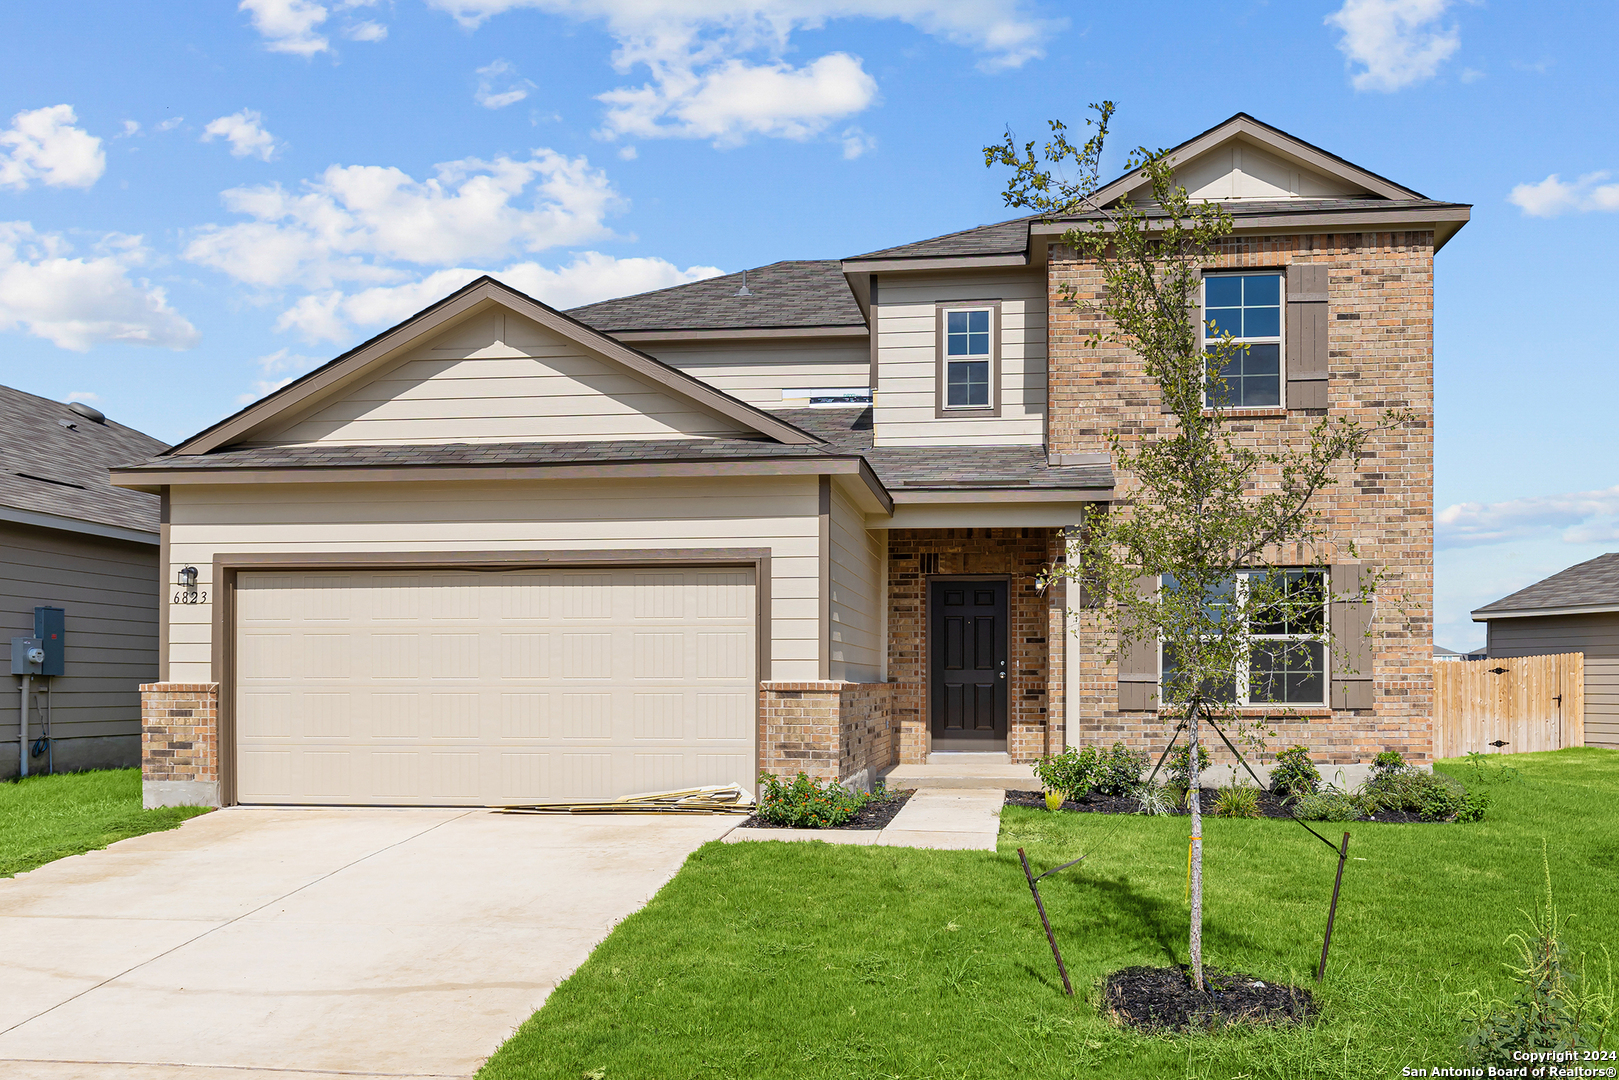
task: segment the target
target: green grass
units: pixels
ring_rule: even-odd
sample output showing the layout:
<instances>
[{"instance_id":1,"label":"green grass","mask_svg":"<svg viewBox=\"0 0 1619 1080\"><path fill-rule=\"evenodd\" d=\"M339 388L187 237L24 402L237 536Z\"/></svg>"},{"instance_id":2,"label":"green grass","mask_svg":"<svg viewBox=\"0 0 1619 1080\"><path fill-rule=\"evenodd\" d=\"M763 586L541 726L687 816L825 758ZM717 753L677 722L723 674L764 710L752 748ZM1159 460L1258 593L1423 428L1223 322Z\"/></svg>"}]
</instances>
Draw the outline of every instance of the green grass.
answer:
<instances>
[{"instance_id":1,"label":"green grass","mask_svg":"<svg viewBox=\"0 0 1619 1080\"><path fill-rule=\"evenodd\" d=\"M1005 810L998 853L751 842L703 846L645 909L624 921L485 1066L481 1080L749 1078L1366 1077L1398 1076L1402 1066L1452 1064L1474 995L1507 996L1505 940L1542 888L1541 840L1546 839L1559 908L1577 915L1568 938L1576 952L1619 946L1619 751L1579 749L1512 757L1519 779L1484 783L1496 801L1486 822L1469 825L1326 825L1320 832L1353 835L1319 1023L1301 1029L1241 1029L1214 1036L1149 1037L1118 1028L1098 1012L1096 987L1106 973L1128 965L1185 961L1187 820ZM1336 857L1289 821L1207 820L1205 957L1214 964L1312 986ZM1021 845L1038 869L1095 849L1094 859L1041 885L1078 997L1064 997L1016 857ZM1450 761L1442 768L1473 786L1473 769Z\"/></svg>"},{"instance_id":2,"label":"green grass","mask_svg":"<svg viewBox=\"0 0 1619 1080\"><path fill-rule=\"evenodd\" d=\"M197 806L142 810L140 770L134 768L28 777L19 781L0 783L0 877L10 877L63 857L103 848L119 840L176 827L186 819L207 811Z\"/></svg>"}]
</instances>

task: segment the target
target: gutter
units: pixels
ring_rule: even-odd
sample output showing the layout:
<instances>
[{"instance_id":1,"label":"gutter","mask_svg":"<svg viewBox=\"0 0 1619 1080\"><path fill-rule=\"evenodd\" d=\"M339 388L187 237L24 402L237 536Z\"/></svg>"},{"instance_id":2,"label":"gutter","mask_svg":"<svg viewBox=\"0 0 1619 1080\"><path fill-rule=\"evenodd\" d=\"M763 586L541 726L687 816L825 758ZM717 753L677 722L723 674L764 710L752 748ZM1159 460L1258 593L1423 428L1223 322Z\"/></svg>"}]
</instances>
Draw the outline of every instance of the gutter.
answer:
<instances>
[{"instance_id":1,"label":"gutter","mask_svg":"<svg viewBox=\"0 0 1619 1080\"><path fill-rule=\"evenodd\" d=\"M158 546L160 538L159 532L142 530L66 517L58 515L12 507L0 506L0 521L45 528L123 541Z\"/></svg>"},{"instance_id":2,"label":"gutter","mask_svg":"<svg viewBox=\"0 0 1619 1080\"><path fill-rule=\"evenodd\" d=\"M1506 609L1495 611L1486 608L1474 610L1470 614L1474 622L1487 622L1493 619L1526 618L1535 617L1619 613L1619 603L1610 602L1593 605L1573 606L1554 608L1532 608Z\"/></svg>"}]
</instances>

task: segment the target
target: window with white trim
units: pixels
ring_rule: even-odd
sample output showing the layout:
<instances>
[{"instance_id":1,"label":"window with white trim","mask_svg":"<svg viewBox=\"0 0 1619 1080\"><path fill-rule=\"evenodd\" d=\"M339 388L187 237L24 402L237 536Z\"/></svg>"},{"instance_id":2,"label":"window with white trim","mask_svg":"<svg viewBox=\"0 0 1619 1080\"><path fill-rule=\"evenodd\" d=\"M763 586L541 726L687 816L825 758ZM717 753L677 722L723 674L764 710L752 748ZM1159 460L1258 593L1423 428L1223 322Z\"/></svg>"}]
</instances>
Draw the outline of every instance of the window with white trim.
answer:
<instances>
[{"instance_id":1,"label":"window with white trim","mask_svg":"<svg viewBox=\"0 0 1619 1080\"><path fill-rule=\"evenodd\" d=\"M992 407L991 392L993 311L987 308L953 308L945 311L944 408L986 409Z\"/></svg>"},{"instance_id":2,"label":"window with white trim","mask_svg":"<svg viewBox=\"0 0 1619 1080\"><path fill-rule=\"evenodd\" d=\"M1203 277L1203 318L1201 322L1204 351L1213 353L1217 341L1228 337L1234 346L1219 370L1220 381L1211 377L1205 392L1209 407L1244 408L1282 406L1282 273L1210 273Z\"/></svg>"},{"instance_id":3,"label":"window with white trim","mask_svg":"<svg viewBox=\"0 0 1619 1080\"><path fill-rule=\"evenodd\" d=\"M1205 602L1212 617L1219 618L1221 609L1235 603L1239 609L1247 606L1251 582L1273 573L1272 586L1277 592L1275 603L1249 616L1247 659L1228 677L1203 686L1202 691L1214 700L1237 705L1326 705L1329 679L1326 639L1328 593L1326 571L1317 567L1268 571L1247 571L1211 590ZM1161 684L1167 686L1176 667L1172 647L1161 646ZM1175 590L1175 580L1166 574L1161 587Z\"/></svg>"}]
</instances>

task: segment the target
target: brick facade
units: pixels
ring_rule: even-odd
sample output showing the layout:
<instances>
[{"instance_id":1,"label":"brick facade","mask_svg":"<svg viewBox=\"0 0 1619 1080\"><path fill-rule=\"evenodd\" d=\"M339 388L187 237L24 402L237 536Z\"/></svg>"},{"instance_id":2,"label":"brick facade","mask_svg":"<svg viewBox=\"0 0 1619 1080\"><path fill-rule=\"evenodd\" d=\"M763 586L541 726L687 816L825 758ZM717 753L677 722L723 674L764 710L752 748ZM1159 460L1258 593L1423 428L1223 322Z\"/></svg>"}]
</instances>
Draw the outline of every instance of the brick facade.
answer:
<instances>
[{"instance_id":1,"label":"brick facade","mask_svg":"<svg viewBox=\"0 0 1619 1080\"><path fill-rule=\"evenodd\" d=\"M1322 763L1362 762L1384 749L1395 749L1415 760L1428 760L1432 754L1433 354L1433 232L1380 233L1227 238L1205 269L1281 268L1293 262L1327 265L1330 373L1327 410L1249 410L1235 416L1227 429L1247 444L1264 450L1299 445L1324 414L1375 423L1384 409L1399 408L1416 414L1416 424L1377 437L1358 471L1318 497L1325 542L1317 549L1274 552L1274 565L1321 565L1353 560L1385 570L1372 625L1374 707L1368 710L1313 709L1274 719L1273 749L1303 742ZM1050 266L1050 452L1104 451L1115 432L1130 449L1160 430L1169 419L1138 358L1117 344L1087 345L1106 326L1099 310L1102 280L1096 266L1054 246ZM1076 654L1081 658L1068 720L1074 743L1123 741L1139 747L1163 747L1168 729L1153 713L1119 711L1114 666L1105 659L1113 643L1103 638L1093 619L1082 617ZM1132 478L1120 475L1119 499L1129 499ZM1072 302L1060 292L1067 285L1075 290Z\"/></svg>"},{"instance_id":2,"label":"brick facade","mask_svg":"<svg viewBox=\"0 0 1619 1080\"><path fill-rule=\"evenodd\" d=\"M219 781L218 712L218 683L153 683L140 686L142 714L142 780L148 782L196 781L215 783Z\"/></svg>"},{"instance_id":3,"label":"brick facade","mask_svg":"<svg viewBox=\"0 0 1619 1080\"><path fill-rule=\"evenodd\" d=\"M787 778L802 773L820 780L851 781L868 790L881 771L896 762L896 738L890 710L890 685L881 683L815 682L761 682L759 747L763 772Z\"/></svg>"},{"instance_id":4,"label":"brick facade","mask_svg":"<svg viewBox=\"0 0 1619 1080\"><path fill-rule=\"evenodd\" d=\"M1050 646L1063 621L1063 591L1060 586L1042 589L1038 578L1063 553L1061 530L1049 528L982 528L962 529L894 530L889 532L888 617L889 676L893 693L892 708L900 739L900 762L925 765L932 744L927 682L927 588L932 578L964 575L1009 576L1010 667L1008 751L1014 761L1032 761L1060 745L1064 674L1064 649Z\"/></svg>"}]
</instances>

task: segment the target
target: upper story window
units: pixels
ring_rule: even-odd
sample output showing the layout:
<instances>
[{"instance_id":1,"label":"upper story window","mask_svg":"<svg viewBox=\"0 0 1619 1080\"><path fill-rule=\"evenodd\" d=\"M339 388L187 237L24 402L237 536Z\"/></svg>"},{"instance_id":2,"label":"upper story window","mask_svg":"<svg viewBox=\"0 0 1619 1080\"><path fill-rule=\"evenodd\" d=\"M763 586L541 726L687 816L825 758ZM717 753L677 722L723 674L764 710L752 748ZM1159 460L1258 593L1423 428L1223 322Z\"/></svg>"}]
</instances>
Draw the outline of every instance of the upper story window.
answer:
<instances>
[{"instance_id":1,"label":"upper story window","mask_svg":"<svg viewBox=\"0 0 1619 1080\"><path fill-rule=\"evenodd\" d=\"M1223 385L1211 378L1206 394L1209 406L1234 408L1275 407L1282 405L1282 274L1273 273L1209 274L1203 278L1203 311L1202 330L1205 350L1213 350L1214 342L1229 334L1233 343L1244 347L1233 350L1219 371Z\"/></svg>"},{"instance_id":2,"label":"upper story window","mask_svg":"<svg viewBox=\"0 0 1619 1080\"><path fill-rule=\"evenodd\" d=\"M969 414L987 416L996 415L998 410L999 352L999 301L949 302L940 304L938 310L938 379L937 412L939 416Z\"/></svg>"}]
</instances>

